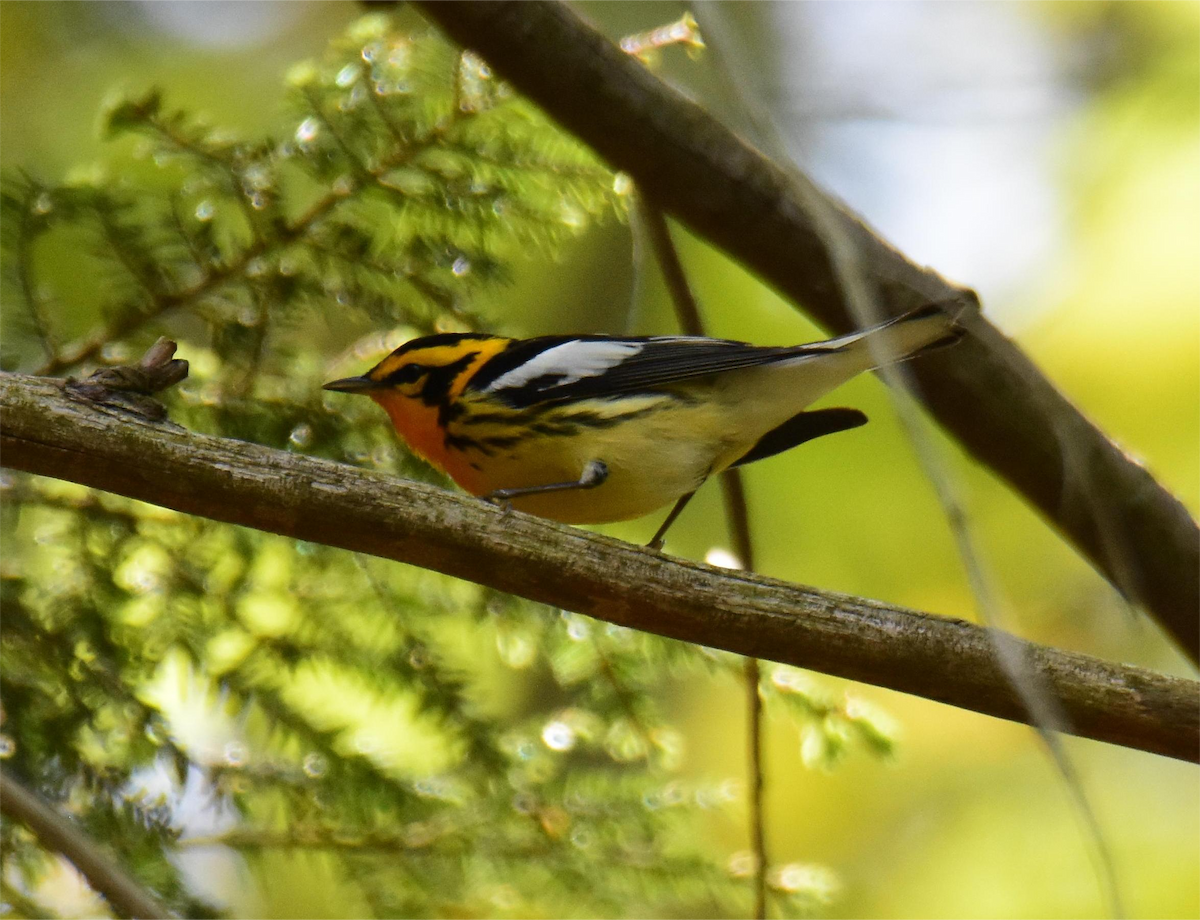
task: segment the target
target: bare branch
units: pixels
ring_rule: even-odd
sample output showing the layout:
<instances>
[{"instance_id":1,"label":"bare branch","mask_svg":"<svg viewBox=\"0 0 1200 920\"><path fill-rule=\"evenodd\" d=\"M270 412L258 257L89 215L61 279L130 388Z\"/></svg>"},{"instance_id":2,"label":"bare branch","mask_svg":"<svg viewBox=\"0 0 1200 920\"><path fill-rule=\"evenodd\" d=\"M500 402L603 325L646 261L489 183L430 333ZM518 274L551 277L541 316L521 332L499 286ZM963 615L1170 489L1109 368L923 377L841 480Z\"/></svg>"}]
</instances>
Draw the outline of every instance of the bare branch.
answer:
<instances>
[{"instance_id":1,"label":"bare branch","mask_svg":"<svg viewBox=\"0 0 1200 920\"><path fill-rule=\"evenodd\" d=\"M520 90L617 168L631 174L649 200L734 257L835 332L853 329L855 320L836 276L829 247L808 204L815 199L825 201L857 248L865 275L885 310L892 316L929 302L975 302L974 294L909 261L856 217L795 172L783 170L579 19L565 4L546 0L523 2L424 2L419 6L455 40L476 51ZM1005 479L1049 520L1123 593L1146 607L1195 662L1200 659L1200 532L1184 506L1079 413L1014 345L980 315L965 321L970 336L954 349L925 358L914 370L925 405L970 453Z\"/></svg>"},{"instance_id":2,"label":"bare branch","mask_svg":"<svg viewBox=\"0 0 1200 920\"><path fill-rule=\"evenodd\" d=\"M73 481L188 513L413 564L628 627L886 687L1022 723L1030 719L999 662L986 630L968 623L678 559L595 534L497 508L470 497L352 467L233 440L210 438L65 394L60 381L0 374L0 463L7 467ZM1012 644L1058 700L1075 734L1200 763L1200 684L1013 639Z\"/></svg>"},{"instance_id":3,"label":"bare branch","mask_svg":"<svg viewBox=\"0 0 1200 920\"><path fill-rule=\"evenodd\" d=\"M162 905L104 853L85 833L56 811L33 791L5 772L0 772L0 812L25 825L43 846L66 857L87 880L90 886L107 900L119 915L134 918L167 918L173 916Z\"/></svg>"}]
</instances>

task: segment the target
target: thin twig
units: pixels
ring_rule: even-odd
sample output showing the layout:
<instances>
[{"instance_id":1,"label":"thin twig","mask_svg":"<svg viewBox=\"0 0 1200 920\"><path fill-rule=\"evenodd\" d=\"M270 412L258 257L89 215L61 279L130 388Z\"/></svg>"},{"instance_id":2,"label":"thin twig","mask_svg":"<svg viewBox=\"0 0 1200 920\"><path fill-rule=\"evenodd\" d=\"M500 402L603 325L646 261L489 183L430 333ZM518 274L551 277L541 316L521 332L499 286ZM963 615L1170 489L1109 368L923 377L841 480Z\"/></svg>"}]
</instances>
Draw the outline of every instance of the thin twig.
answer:
<instances>
[{"instance_id":1,"label":"thin twig","mask_svg":"<svg viewBox=\"0 0 1200 920\"><path fill-rule=\"evenodd\" d=\"M764 808L764 769L762 751L763 724L759 661L751 657L744 660L744 683L747 701L750 823L751 846L755 857L754 891L755 895L754 918L764 920L766 909L766 879L769 865L765 833ZM705 332L699 306L690 286L663 214L639 193L636 197L638 217L650 240L672 300L680 326L686 335L703 336ZM722 474L721 482L735 554L746 571L756 571L744 483L739 469L729 469Z\"/></svg>"},{"instance_id":2,"label":"thin twig","mask_svg":"<svg viewBox=\"0 0 1200 920\"><path fill-rule=\"evenodd\" d=\"M252 283L247 286L255 309L255 317L250 329L251 339L249 355L245 356L243 367L231 386L233 398L245 399L253 393L260 372L267 339L270 331L271 319L271 298L259 283Z\"/></svg>"},{"instance_id":3,"label":"thin twig","mask_svg":"<svg viewBox=\"0 0 1200 920\"><path fill-rule=\"evenodd\" d=\"M91 887L105 898L120 915L133 918L167 918L173 915L100 849L96 842L61 815L32 790L4 771L0 771L0 812L26 825L43 846L66 857L86 879Z\"/></svg>"},{"instance_id":4,"label":"thin twig","mask_svg":"<svg viewBox=\"0 0 1200 920\"><path fill-rule=\"evenodd\" d=\"M43 312L40 295L35 281L32 248L35 236L31 226L30 214L39 196L46 193L36 185L30 187L29 192L22 204L22 209L17 241L16 272L22 296L29 311L34 330L47 357L55 353L56 344L47 319Z\"/></svg>"},{"instance_id":5,"label":"thin twig","mask_svg":"<svg viewBox=\"0 0 1200 920\"><path fill-rule=\"evenodd\" d=\"M389 114L382 102L381 95L374 83L371 73L371 68L364 59L359 65L359 77L364 83L367 90L366 95L374 112L384 125L397 147L406 146L409 142L395 121Z\"/></svg>"},{"instance_id":6,"label":"thin twig","mask_svg":"<svg viewBox=\"0 0 1200 920\"><path fill-rule=\"evenodd\" d=\"M201 249L194 235L188 230L181 213L182 206L180 193L176 192L171 195L170 202L170 211L172 227L186 249L194 267L201 272L204 272L205 259Z\"/></svg>"},{"instance_id":7,"label":"thin twig","mask_svg":"<svg viewBox=\"0 0 1200 920\"><path fill-rule=\"evenodd\" d=\"M634 698L619 678L605 650L603 637L597 635L592 640L601 672L604 676L631 724L642 738L646 746L646 759L650 762L656 745L651 733L639 715L634 704Z\"/></svg>"},{"instance_id":8,"label":"thin twig","mask_svg":"<svg viewBox=\"0 0 1200 920\"><path fill-rule=\"evenodd\" d=\"M1089 843L1103 899L1111 916L1124 916L1114 861L1097 817L1084 790L1081 779L1058 733L1066 722L1060 708L1023 659L1003 640L1003 603L978 550L954 475L931 439L913 402L902 397L893 397L894 406L927 478L933 484L983 619L997 641L996 656L1026 704L1037 735L1067 789ZM827 202L808 187L800 175L796 185L831 253L834 271L856 324L864 329L887 319L865 276L859 254ZM735 77L734 90L758 131L758 141L786 168L796 168L774 120ZM906 365L890 363L885 353L875 356L881 377L895 394L917 395L915 383ZM1117 586L1129 584L1129 579L1114 569ZM1071 439L1064 440L1069 457Z\"/></svg>"},{"instance_id":9,"label":"thin twig","mask_svg":"<svg viewBox=\"0 0 1200 920\"><path fill-rule=\"evenodd\" d=\"M766 841L764 799L765 774L763 754L763 711L760 687L761 674L759 660L750 656L744 660L744 681L747 705L748 740L751 778L751 836L753 849L757 859L755 920L764 920L766 909L768 855ZM727 518L731 527L735 554L747 570L755 571L753 547L750 535L748 511L743 480L740 469L725 471L721 478Z\"/></svg>"},{"instance_id":10,"label":"thin twig","mask_svg":"<svg viewBox=\"0 0 1200 920\"><path fill-rule=\"evenodd\" d=\"M227 182L232 195L237 202L253 239L258 240L261 235L260 216L253 207L245 188L242 178L238 173L238 155L236 149L228 156L222 156L210 148L193 141L174 129L170 122L156 116L151 116L147 123L157 134L178 149L198 158L219 170L223 177Z\"/></svg>"},{"instance_id":11,"label":"thin twig","mask_svg":"<svg viewBox=\"0 0 1200 920\"><path fill-rule=\"evenodd\" d=\"M306 89L304 94L311 111L321 126L333 139L336 145L350 164L362 184L367 184L379 178L380 173L369 170L327 115L321 105L320 100L312 89Z\"/></svg>"},{"instance_id":12,"label":"thin twig","mask_svg":"<svg viewBox=\"0 0 1200 920\"><path fill-rule=\"evenodd\" d=\"M1086 836L1091 843L1097 878L1108 914L1117 918L1124 915L1114 862L1098 819L1058 732L1069 729L1057 700L1001 630L1004 623L1003 606L979 552L952 473L933 443L912 402L902 397L892 400L927 479L933 484L980 612L996 643L995 655L1028 710L1031 723L1068 792ZM885 319L863 274L858 252L823 201L814 197L808 204L827 240L837 275L852 313L863 328ZM916 386L906 366L888 362L887 355L877 355L878 371L895 393L916 394Z\"/></svg>"},{"instance_id":13,"label":"thin twig","mask_svg":"<svg viewBox=\"0 0 1200 920\"><path fill-rule=\"evenodd\" d=\"M385 834L365 832L360 834L341 832L295 830L283 831L249 828L239 828L213 835L182 838L178 841L181 848L196 849L223 847L246 850L274 849L337 850L361 852L397 853L428 849L442 838L458 832L459 828L448 828L441 834L427 835L416 841L411 834Z\"/></svg>"}]
</instances>

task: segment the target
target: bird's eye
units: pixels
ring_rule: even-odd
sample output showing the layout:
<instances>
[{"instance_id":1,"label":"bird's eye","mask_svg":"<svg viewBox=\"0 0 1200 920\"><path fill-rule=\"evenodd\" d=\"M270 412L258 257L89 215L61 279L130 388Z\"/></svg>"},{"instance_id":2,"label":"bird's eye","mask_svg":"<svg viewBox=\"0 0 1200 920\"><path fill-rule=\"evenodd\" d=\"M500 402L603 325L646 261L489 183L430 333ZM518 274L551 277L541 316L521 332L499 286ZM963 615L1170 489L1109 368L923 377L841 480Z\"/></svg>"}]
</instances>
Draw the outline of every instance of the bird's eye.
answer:
<instances>
[{"instance_id":1,"label":"bird's eye","mask_svg":"<svg viewBox=\"0 0 1200 920\"><path fill-rule=\"evenodd\" d=\"M413 383L420 379L429 369L422 365L414 363L409 363L392 372L386 376L385 381L388 385L400 385Z\"/></svg>"}]
</instances>

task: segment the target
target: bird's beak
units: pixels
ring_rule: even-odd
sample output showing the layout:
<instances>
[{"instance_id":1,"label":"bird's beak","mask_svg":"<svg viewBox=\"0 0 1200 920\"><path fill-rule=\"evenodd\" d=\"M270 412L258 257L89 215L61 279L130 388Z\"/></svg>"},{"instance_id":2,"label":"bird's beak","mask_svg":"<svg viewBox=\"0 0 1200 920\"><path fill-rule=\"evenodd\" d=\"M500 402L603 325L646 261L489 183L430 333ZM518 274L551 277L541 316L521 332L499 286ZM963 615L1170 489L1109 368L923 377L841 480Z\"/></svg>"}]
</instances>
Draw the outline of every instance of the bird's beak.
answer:
<instances>
[{"instance_id":1,"label":"bird's beak","mask_svg":"<svg viewBox=\"0 0 1200 920\"><path fill-rule=\"evenodd\" d=\"M364 393L380 387L378 383L365 376L355 376L336 380L324 384L323 389L333 391L353 393Z\"/></svg>"}]
</instances>

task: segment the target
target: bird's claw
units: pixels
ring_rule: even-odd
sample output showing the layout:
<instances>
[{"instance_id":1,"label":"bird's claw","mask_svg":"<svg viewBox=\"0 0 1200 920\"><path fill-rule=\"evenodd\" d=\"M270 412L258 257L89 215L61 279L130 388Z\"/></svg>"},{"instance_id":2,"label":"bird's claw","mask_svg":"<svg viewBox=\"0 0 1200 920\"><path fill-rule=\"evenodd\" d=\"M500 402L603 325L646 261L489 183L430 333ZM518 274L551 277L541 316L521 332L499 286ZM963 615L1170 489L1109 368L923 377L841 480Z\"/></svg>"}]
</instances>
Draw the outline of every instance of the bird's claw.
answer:
<instances>
[{"instance_id":1,"label":"bird's claw","mask_svg":"<svg viewBox=\"0 0 1200 920\"><path fill-rule=\"evenodd\" d=\"M511 498L499 491L482 496L483 501L499 509L502 513L507 514L511 513L513 509Z\"/></svg>"}]
</instances>

